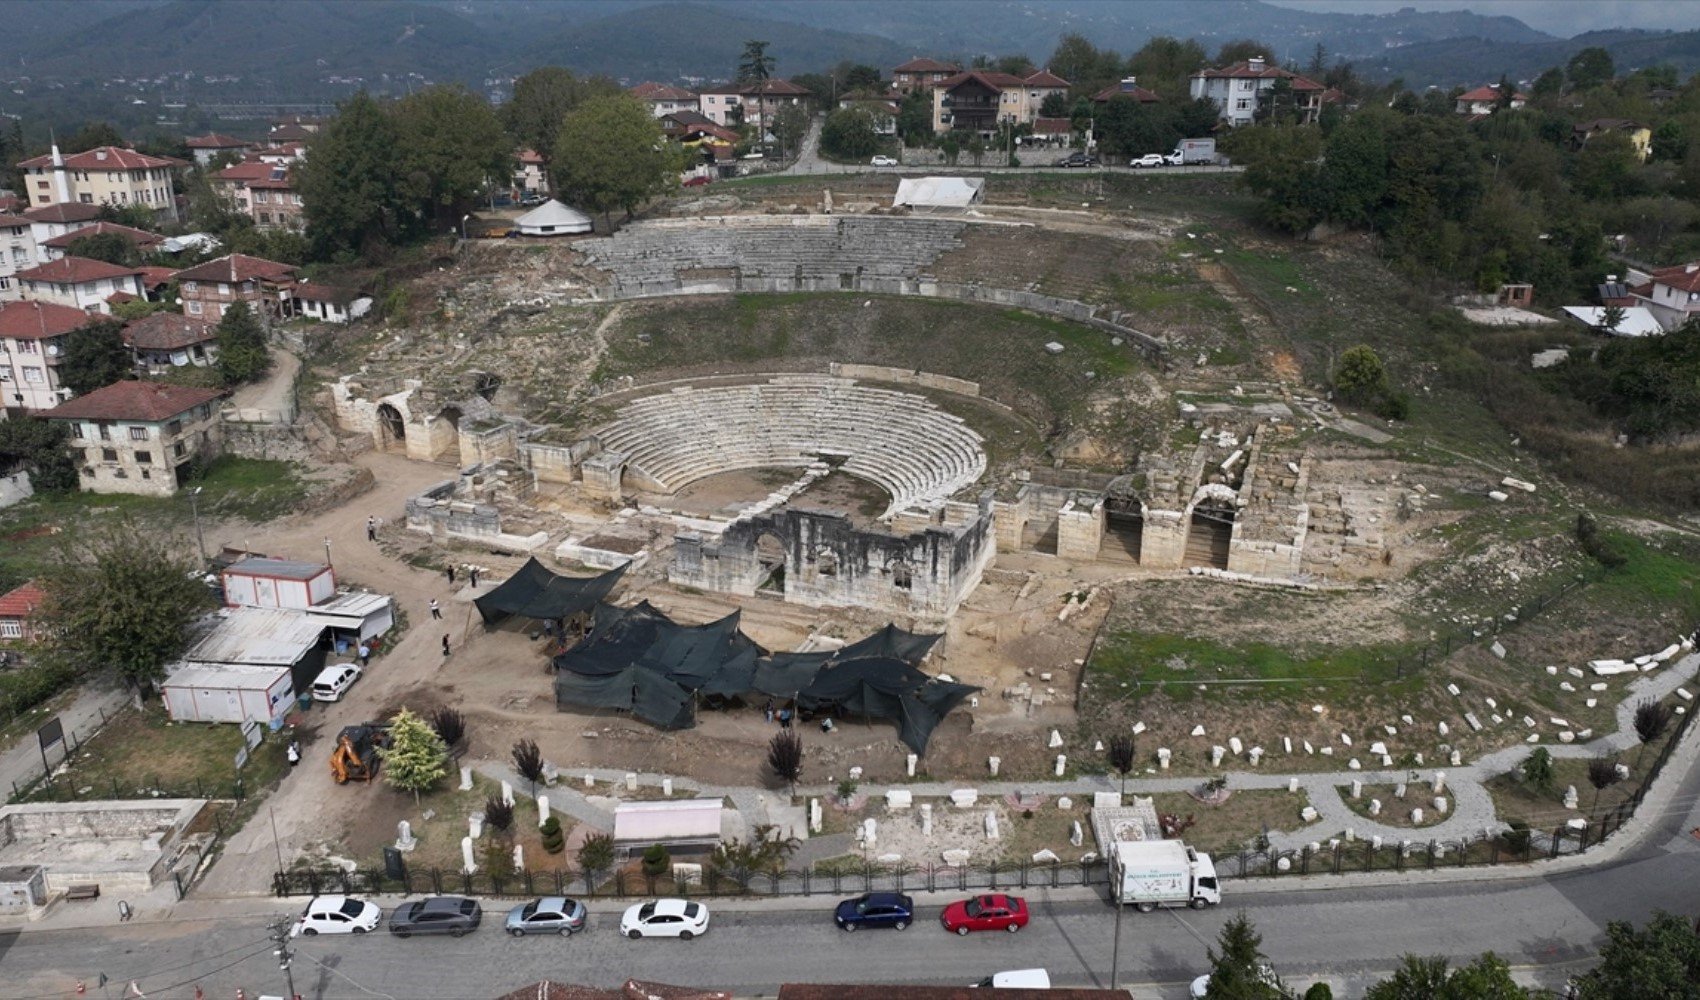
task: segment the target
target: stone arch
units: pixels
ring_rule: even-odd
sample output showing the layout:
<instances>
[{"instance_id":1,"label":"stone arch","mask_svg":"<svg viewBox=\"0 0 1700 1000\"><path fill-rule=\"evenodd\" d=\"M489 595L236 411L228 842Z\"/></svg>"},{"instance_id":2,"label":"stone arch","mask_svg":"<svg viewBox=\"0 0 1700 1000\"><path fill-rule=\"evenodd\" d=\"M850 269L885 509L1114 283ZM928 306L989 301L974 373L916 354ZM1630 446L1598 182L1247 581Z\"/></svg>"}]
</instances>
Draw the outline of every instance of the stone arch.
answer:
<instances>
[{"instance_id":1,"label":"stone arch","mask_svg":"<svg viewBox=\"0 0 1700 1000\"><path fill-rule=\"evenodd\" d=\"M433 457L439 457L447 455L450 461L459 463L461 458L459 428L465 414L458 405L445 405L437 414L430 428L430 435Z\"/></svg>"},{"instance_id":2,"label":"stone arch","mask_svg":"<svg viewBox=\"0 0 1700 1000\"><path fill-rule=\"evenodd\" d=\"M392 403L382 402L376 407L375 414L380 450L389 451L396 450L406 452L406 425L405 418L400 409Z\"/></svg>"},{"instance_id":3,"label":"stone arch","mask_svg":"<svg viewBox=\"0 0 1700 1000\"><path fill-rule=\"evenodd\" d=\"M902 590L910 590L913 586L913 565L905 559L895 559L887 564L886 571L890 578L893 587Z\"/></svg>"}]
</instances>

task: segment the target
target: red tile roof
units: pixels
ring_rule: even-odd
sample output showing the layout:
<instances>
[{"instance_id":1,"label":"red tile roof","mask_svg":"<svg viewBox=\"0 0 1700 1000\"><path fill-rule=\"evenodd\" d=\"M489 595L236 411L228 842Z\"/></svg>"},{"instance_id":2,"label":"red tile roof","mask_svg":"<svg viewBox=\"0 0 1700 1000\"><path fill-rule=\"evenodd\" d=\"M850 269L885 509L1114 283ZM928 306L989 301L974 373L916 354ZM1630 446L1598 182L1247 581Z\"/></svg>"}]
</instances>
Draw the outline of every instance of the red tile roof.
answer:
<instances>
[{"instance_id":1,"label":"red tile roof","mask_svg":"<svg viewBox=\"0 0 1700 1000\"><path fill-rule=\"evenodd\" d=\"M30 618L42 605L46 599L46 594L33 580L23 584L0 597L0 618L21 620Z\"/></svg>"},{"instance_id":2,"label":"red tile roof","mask_svg":"<svg viewBox=\"0 0 1700 1000\"><path fill-rule=\"evenodd\" d=\"M122 291L117 291L106 296L104 301L112 305L118 305L134 301L142 301L139 297L131 293Z\"/></svg>"},{"instance_id":3,"label":"red tile roof","mask_svg":"<svg viewBox=\"0 0 1700 1000\"><path fill-rule=\"evenodd\" d=\"M356 290L337 287L320 283L302 282L294 287L291 294L294 299L301 300L323 302L346 305L361 297L362 293Z\"/></svg>"},{"instance_id":4,"label":"red tile roof","mask_svg":"<svg viewBox=\"0 0 1700 1000\"><path fill-rule=\"evenodd\" d=\"M1107 102L1117 97L1127 97L1142 103L1160 103L1161 97L1149 89L1122 81L1105 88L1092 95L1090 99L1094 102L1102 103Z\"/></svg>"},{"instance_id":5,"label":"red tile roof","mask_svg":"<svg viewBox=\"0 0 1700 1000\"><path fill-rule=\"evenodd\" d=\"M179 282L194 281L234 284L249 280L278 281L292 280L297 269L293 266L242 254L231 254L175 273L172 277Z\"/></svg>"},{"instance_id":6,"label":"red tile roof","mask_svg":"<svg viewBox=\"0 0 1700 1000\"><path fill-rule=\"evenodd\" d=\"M92 226L70 231L44 241L41 245L58 249L66 248L77 239L107 233L112 233L122 236L135 246L142 248L150 248L164 241L164 237L158 234L139 229L105 221L98 221Z\"/></svg>"},{"instance_id":7,"label":"red tile roof","mask_svg":"<svg viewBox=\"0 0 1700 1000\"><path fill-rule=\"evenodd\" d=\"M1323 84L1266 62L1254 69L1249 61L1239 61L1227 67L1206 69L1194 75L1193 78L1258 79L1288 79L1295 91L1321 91L1325 89Z\"/></svg>"},{"instance_id":8,"label":"red tile roof","mask_svg":"<svg viewBox=\"0 0 1700 1000\"><path fill-rule=\"evenodd\" d=\"M292 141L304 141L309 139L315 134L314 130L295 123L277 125L272 128L268 136L269 141L276 143Z\"/></svg>"},{"instance_id":9,"label":"red tile roof","mask_svg":"<svg viewBox=\"0 0 1700 1000\"><path fill-rule=\"evenodd\" d=\"M1466 92L1460 95L1456 100L1472 102L1486 102L1499 100L1502 95L1498 87L1494 85L1486 85ZM1526 101L1527 97L1524 93L1514 91L1512 100Z\"/></svg>"},{"instance_id":10,"label":"red tile roof","mask_svg":"<svg viewBox=\"0 0 1700 1000\"><path fill-rule=\"evenodd\" d=\"M1653 271L1651 275L1652 283L1669 287L1682 292L1695 293L1700 292L1700 263L1690 263Z\"/></svg>"},{"instance_id":11,"label":"red tile roof","mask_svg":"<svg viewBox=\"0 0 1700 1000\"><path fill-rule=\"evenodd\" d=\"M204 149L217 150L237 148L244 148L250 145L249 141L221 134L215 132L202 136L186 138L185 145L191 149Z\"/></svg>"},{"instance_id":12,"label":"red tile roof","mask_svg":"<svg viewBox=\"0 0 1700 1000\"><path fill-rule=\"evenodd\" d=\"M27 210L22 214L33 221L47 223L63 223L89 221L98 219L102 207L93 204L71 203L60 203Z\"/></svg>"},{"instance_id":13,"label":"red tile roof","mask_svg":"<svg viewBox=\"0 0 1700 1000\"><path fill-rule=\"evenodd\" d=\"M219 398L224 394L219 390L173 385L167 383L126 380L106 386L70 400L46 412L46 416L57 419L131 420L149 422L164 422L196 407Z\"/></svg>"},{"instance_id":14,"label":"red tile roof","mask_svg":"<svg viewBox=\"0 0 1700 1000\"><path fill-rule=\"evenodd\" d=\"M36 340L62 335L88 324L93 317L83 310L54 303L37 301L14 301L0 304L0 337L22 340Z\"/></svg>"},{"instance_id":15,"label":"red tile roof","mask_svg":"<svg viewBox=\"0 0 1700 1000\"><path fill-rule=\"evenodd\" d=\"M981 992L970 986L912 986L785 983L778 990L778 1000L980 1000ZM1093 988L1054 988L1032 988L1000 989L994 992L1000 999L1017 1000L1128 1000L1128 991Z\"/></svg>"},{"instance_id":16,"label":"red tile roof","mask_svg":"<svg viewBox=\"0 0 1700 1000\"><path fill-rule=\"evenodd\" d=\"M1024 83L1029 87L1064 88L1070 86L1069 82L1053 74L1046 69L1042 69L1025 78Z\"/></svg>"},{"instance_id":17,"label":"red tile roof","mask_svg":"<svg viewBox=\"0 0 1700 1000\"><path fill-rule=\"evenodd\" d=\"M62 156L63 163L66 168L80 170L134 170L185 165L184 161L173 158L152 156L129 149L111 146L102 146L84 152ZM50 154L29 159L18 164L22 168L54 167L53 158Z\"/></svg>"},{"instance_id":18,"label":"red tile roof","mask_svg":"<svg viewBox=\"0 0 1700 1000\"><path fill-rule=\"evenodd\" d=\"M697 96L694 92L681 87L653 82L645 82L631 89L630 93L638 98L649 101L684 101L695 100Z\"/></svg>"},{"instance_id":19,"label":"red tile roof","mask_svg":"<svg viewBox=\"0 0 1700 1000\"><path fill-rule=\"evenodd\" d=\"M0 228L11 228L28 227L31 221L25 216L4 211L0 211Z\"/></svg>"},{"instance_id":20,"label":"red tile roof","mask_svg":"<svg viewBox=\"0 0 1700 1000\"><path fill-rule=\"evenodd\" d=\"M251 157L222 169L213 175L216 180L236 182L240 183L269 177L273 168L271 164L262 161L256 157Z\"/></svg>"},{"instance_id":21,"label":"red tile roof","mask_svg":"<svg viewBox=\"0 0 1700 1000\"><path fill-rule=\"evenodd\" d=\"M535 150L528 148L520 150L516 155L519 162L523 164L542 166L545 162L545 158Z\"/></svg>"},{"instance_id":22,"label":"red tile roof","mask_svg":"<svg viewBox=\"0 0 1700 1000\"><path fill-rule=\"evenodd\" d=\"M39 281L70 284L77 284L132 275L141 275L139 268L130 268L81 257L68 256L16 273L15 277L23 281Z\"/></svg>"},{"instance_id":23,"label":"red tile roof","mask_svg":"<svg viewBox=\"0 0 1700 1000\"><path fill-rule=\"evenodd\" d=\"M143 266L139 269L142 273L142 281L144 288L153 289L170 283L175 272L172 268L153 266Z\"/></svg>"},{"instance_id":24,"label":"red tile roof","mask_svg":"<svg viewBox=\"0 0 1700 1000\"><path fill-rule=\"evenodd\" d=\"M1006 73L976 70L959 73L945 79L933 83L933 88L951 90L971 80L976 81L989 89L1000 90L1019 89L1025 85L1023 78Z\"/></svg>"},{"instance_id":25,"label":"red tile roof","mask_svg":"<svg viewBox=\"0 0 1700 1000\"><path fill-rule=\"evenodd\" d=\"M934 73L938 72L955 73L959 71L959 66L928 58L915 58L895 67L894 72L901 73Z\"/></svg>"},{"instance_id":26,"label":"red tile roof","mask_svg":"<svg viewBox=\"0 0 1700 1000\"><path fill-rule=\"evenodd\" d=\"M749 84L742 86L738 93L745 95L785 96L802 96L812 93L808 89L787 80L779 79L768 79L758 84Z\"/></svg>"},{"instance_id":27,"label":"red tile roof","mask_svg":"<svg viewBox=\"0 0 1700 1000\"><path fill-rule=\"evenodd\" d=\"M123 340L134 348L157 350L176 350L215 339L215 324L205 319L173 313L155 313L132 322L123 327Z\"/></svg>"}]
</instances>

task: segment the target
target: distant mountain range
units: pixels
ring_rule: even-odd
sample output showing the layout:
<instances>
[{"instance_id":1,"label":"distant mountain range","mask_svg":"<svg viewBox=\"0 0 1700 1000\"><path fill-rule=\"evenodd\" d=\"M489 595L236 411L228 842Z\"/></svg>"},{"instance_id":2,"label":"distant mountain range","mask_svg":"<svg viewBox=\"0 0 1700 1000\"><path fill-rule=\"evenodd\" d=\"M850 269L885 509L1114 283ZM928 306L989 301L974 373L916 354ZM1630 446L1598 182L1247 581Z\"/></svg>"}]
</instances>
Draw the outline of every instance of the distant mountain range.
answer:
<instances>
[{"instance_id":1,"label":"distant mountain range","mask_svg":"<svg viewBox=\"0 0 1700 1000\"><path fill-rule=\"evenodd\" d=\"M193 90L206 76L243 78L220 92L324 97L333 79L357 78L378 89L396 90L398 77L481 82L504 79L546 63L637 80L724 79L733 72L745 40L766 39L781 75L819 70L845 59L887 68L917 54L965 60L976 55L1024 54L1041 65L1064 33L1079 32L1100 47L1129 53L1157 34L1196 38L1210 50L1231 39L1254 38L1271 45L1279 58L1307 61L1319 43L1332 59L1348 58L1371 74L1402 77L1411 85L1467 83L1535 73L1588 44L1605 44L1624 66L1670 59L1686 70L1700 62L1700 41L1693 33L1660 35L1620 31L1560 40L1514 18L1409 10L1382 15L1307 12L1253 0L735 0L672 2L588 0L249 0L13 0L8 32L0 36L0 76L32 83L154 79L175 73L177 90Z\"/></svg>"}]
</instances>

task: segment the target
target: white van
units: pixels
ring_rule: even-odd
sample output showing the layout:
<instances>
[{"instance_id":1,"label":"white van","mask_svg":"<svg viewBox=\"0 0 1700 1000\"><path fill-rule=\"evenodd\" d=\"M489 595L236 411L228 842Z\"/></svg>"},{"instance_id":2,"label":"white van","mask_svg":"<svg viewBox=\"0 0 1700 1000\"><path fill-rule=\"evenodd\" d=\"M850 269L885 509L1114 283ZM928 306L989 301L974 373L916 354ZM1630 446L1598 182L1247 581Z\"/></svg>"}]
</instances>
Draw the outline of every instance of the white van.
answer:
<instances>
[{"instance_id":1,"label":"white van","mask_svg":"<svg viewBox=\"0 0 1700 1000\"><path fill-rule=\"evenodd\" d=\"M343 695L361 675L362 671L357 665L349 663L329 666L320 673L311 685L311 695L314 700L330 702L338 701Z\"/></svg>"},{"instance_id":2,"label":"white van","mask_svg":"<svg viewBox=\"0 0 1700 1000\"><path fill-rule=\"evenodd\" d=\"M1044 968L1033 969L1013 970L997 973L974 985L981 987L1016 989L1051 989L1051 984L1048 973Z\"/></svg>"}]
</instances>

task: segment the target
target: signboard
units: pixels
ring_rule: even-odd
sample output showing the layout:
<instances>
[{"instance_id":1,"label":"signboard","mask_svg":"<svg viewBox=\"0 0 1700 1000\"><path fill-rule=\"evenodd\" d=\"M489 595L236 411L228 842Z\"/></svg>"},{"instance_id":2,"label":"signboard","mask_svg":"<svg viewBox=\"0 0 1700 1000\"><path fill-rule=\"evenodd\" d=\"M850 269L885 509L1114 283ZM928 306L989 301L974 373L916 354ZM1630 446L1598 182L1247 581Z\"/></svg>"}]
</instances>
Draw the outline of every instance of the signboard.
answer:
<instances>
[{"instance_id":1,"label":"signboard","mask_svg":"<svg viewBox=\"0 0 1700 1000\"><path fill-rule=\"evenodd\" d=\"M56 716L38 729L38 737L41 749L44 753L56 744L62 743L64 738L63 722Z\"/></svg>"},{"instance_id":2,"label":"signboard","mask_svg":"<svg viewBox=\"0 0 1700 1000\"><path fill-rule=\"evenodd\" d=\"M245 746L236 753L234 760L236 770L240 771L248 761L249 757L249 748Z\"/></svg>"},{"instance_id":3,"label":"signboard","mask_svg":"<svg viewBox=\"0 0 1700 1000\"><path fill-rule=\"evenodd\" d=\"M262 730L260 724L254 720L248 720L241 724L241 731L247 749L251 750L261 742L262 736Z\"/></svg>"}]
</instances>

